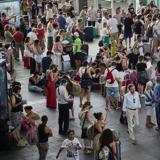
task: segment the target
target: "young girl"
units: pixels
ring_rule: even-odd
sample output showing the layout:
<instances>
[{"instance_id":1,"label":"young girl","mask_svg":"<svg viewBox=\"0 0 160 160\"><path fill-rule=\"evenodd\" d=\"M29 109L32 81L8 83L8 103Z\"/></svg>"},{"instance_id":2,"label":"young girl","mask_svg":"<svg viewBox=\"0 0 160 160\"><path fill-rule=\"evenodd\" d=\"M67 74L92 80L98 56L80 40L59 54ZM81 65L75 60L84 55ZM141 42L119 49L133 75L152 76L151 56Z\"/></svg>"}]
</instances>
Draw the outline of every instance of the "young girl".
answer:
<instances>
[{"instance_id":1,"label":"young girl","mask_svg":"<svg viewBox=\"0 0 160 160\"><path fill-rule=\"evenodd\" d=\"M151 81L149 81L148 83L147 81L145 92L144 91L145 99L145 105L147 109L146 122L146 127L149 128L154 128L152 127L156 125L151 121L151 119L153 114L154 108L153 109L154 103L154 96L152 88L153 88L153 85Z\"/></svg>"},{"instance_id":2,"label":"young girl","mask_svg":"<svg viewBox=\"0 0 160 160\"><path fill-rule=\"evenodd\" d=\"M69 130L67 134L68 136L68 138L63 141L62 146L61 146L59 151L56 157L57 160L61 152L65 149L67 150L67 160L79 160L79 153L78 149L79 151L82 147L79 141L75 136L75 134L74 130Z\"/></svg>"}]
</instances>

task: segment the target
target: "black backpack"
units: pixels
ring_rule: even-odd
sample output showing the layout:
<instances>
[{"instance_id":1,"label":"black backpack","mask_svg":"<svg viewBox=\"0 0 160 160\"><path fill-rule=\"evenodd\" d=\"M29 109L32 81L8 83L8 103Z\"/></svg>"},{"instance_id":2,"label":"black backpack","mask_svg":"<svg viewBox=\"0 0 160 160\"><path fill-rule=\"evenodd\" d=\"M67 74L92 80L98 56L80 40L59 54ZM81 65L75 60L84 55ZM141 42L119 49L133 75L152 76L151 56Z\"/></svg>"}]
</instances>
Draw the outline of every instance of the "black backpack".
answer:
<instances>
[{"instance_id":1,"label":"black backpack","mask_svg":"<svg viewBox=\"0 0 160 160\"><path fill-rule=\"evenodd\" d=\"M89 86L92 86L92 79L87 72L87 68L86 68L84 73L83 74L81 78L81 83L80 81L81 87L81 88L88 89Z\"/></svg>"},{"instance_id":2,"label":"black backpack","mask_svg":"<svg viewBox=\"0 0 160 160\"><path fill-rule=\"evenodd\" d=\"M153 36L153 29L154 23L153 25L149 25L148 29L147 30L146 35L148 38L152 38Z\"/></svg>"},{"instance_id":3,"label":"black backpack","mask_svg":"<svg viewBox=\"0 0 160 160\"><path fill-rule=\"evenodd\" d=\"M141 27L143 26L142 22L138 20L139 21L135 22L134 29L135 34L141 34L142 30Z\"/></svg>"}]
</instances>

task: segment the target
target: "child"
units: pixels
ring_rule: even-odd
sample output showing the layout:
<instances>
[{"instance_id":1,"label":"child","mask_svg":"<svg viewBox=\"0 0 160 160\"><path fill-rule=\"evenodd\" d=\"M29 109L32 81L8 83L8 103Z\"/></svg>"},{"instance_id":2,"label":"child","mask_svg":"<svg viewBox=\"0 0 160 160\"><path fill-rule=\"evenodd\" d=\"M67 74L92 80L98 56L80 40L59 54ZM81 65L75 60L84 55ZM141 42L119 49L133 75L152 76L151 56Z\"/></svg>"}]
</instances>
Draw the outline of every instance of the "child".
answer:
<instances>
[{"instance_id":1,"label":"child","mask_svg":"<svg viewBox=\"0 0 160 160\"><path fill-rule=\"evenodd\" d=\"M79 153L78 149L79 151L82 147L78 139L76 137L75 139L75 134L74 130L69 130L67 134L68 136L68 138L63 141L62 145L59 150L58 154L57 154L56 158L57 160L61 152L65 149L67 150L67 160L79 160Z\"/></svg>"},{"instance_id":2,"label":"child","mask_svg":"<svg viewBox=\"0 0 160 160\"><path fill-rule=\"evenodd\" d=\"M154 96L152 88L153 86L153 84L150 80L148 83L147 81L145 92L144 91L145 99L145 104L147 108L146 123L146 127L149 128L154 128L152 127L156 125L151 121L151 118L153 114L154 108L153 109L154 103Z\"/></svg>"}]
</instances>

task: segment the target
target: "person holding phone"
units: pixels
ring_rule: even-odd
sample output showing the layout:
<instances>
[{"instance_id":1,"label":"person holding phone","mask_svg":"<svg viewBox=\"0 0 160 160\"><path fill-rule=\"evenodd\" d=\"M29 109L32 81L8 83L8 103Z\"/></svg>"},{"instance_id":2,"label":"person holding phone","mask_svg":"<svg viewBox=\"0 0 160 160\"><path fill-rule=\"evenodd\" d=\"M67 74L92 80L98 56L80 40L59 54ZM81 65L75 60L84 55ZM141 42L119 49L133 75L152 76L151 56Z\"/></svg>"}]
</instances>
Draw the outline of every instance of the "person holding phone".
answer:
<instances>
[{"instance_id":1,"label":"person holding phone","mask_svg":"<svg viewBox=\"0 0 160 160\"><path fill-rule=\"evenodd\" d=\"M66 137L68 138L64 140L61 147L60 148L58 153L56 157L57 160L61 152L65 149L67 150L67 160L79 160L79 151L82 147L79 141L75 136L75 134L74 130L69 130L67 134L68 137Z\"/></svg>"}]
</instances>

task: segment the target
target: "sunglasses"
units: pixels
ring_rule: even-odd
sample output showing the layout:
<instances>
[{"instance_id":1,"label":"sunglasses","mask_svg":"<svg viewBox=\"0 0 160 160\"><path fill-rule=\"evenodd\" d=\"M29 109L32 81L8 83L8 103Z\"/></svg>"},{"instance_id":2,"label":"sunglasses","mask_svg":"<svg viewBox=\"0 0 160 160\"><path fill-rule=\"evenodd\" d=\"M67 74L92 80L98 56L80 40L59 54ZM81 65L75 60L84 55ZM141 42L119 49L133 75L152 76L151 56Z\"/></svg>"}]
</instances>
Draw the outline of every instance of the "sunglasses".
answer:
<instances>
[{"instance_id":1,"label":"sunglasses","mask_svg":"<svg viewBox=\"0 0 160 160\"><path fill-rule=\"evenodd\" d=\"M135 98L133 98L133 103L135 103Z\"/></svg>"}]
</instances>

